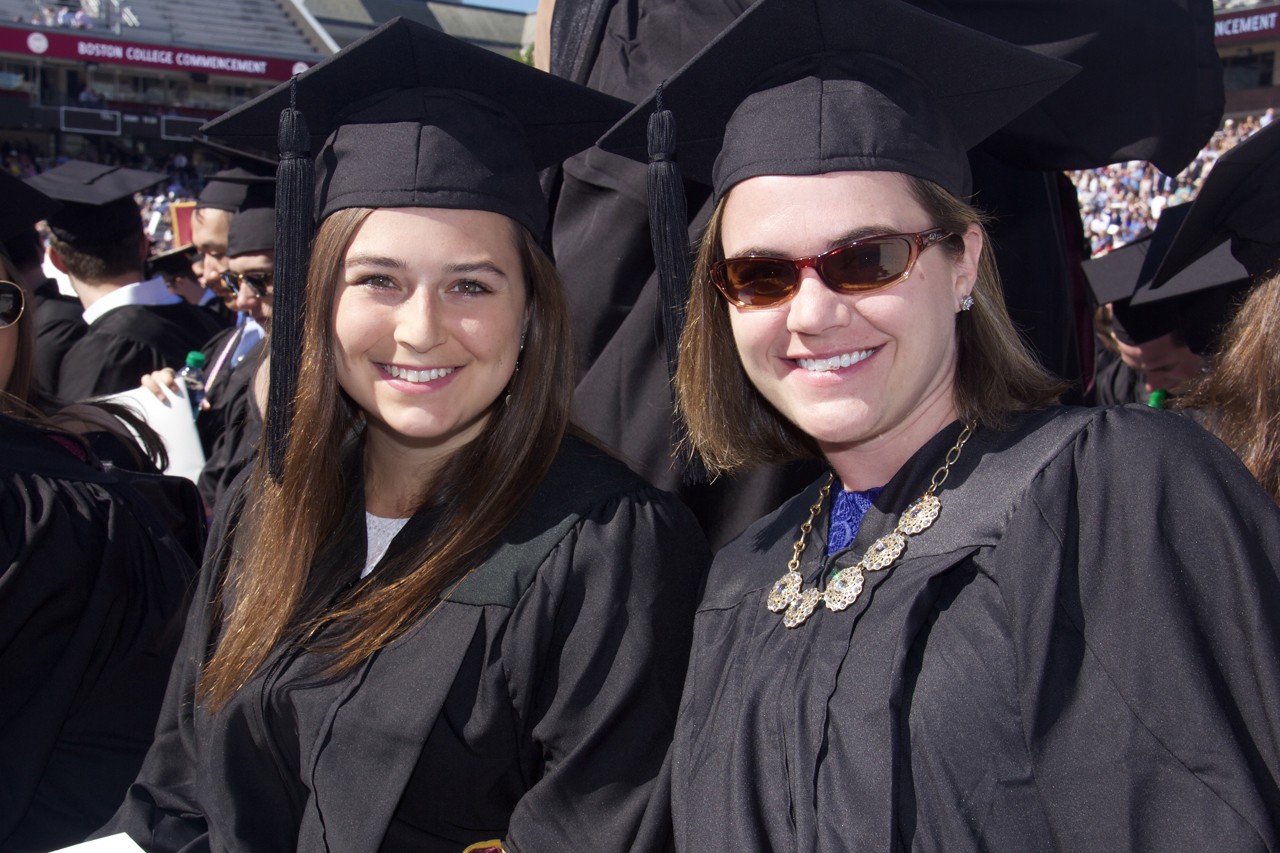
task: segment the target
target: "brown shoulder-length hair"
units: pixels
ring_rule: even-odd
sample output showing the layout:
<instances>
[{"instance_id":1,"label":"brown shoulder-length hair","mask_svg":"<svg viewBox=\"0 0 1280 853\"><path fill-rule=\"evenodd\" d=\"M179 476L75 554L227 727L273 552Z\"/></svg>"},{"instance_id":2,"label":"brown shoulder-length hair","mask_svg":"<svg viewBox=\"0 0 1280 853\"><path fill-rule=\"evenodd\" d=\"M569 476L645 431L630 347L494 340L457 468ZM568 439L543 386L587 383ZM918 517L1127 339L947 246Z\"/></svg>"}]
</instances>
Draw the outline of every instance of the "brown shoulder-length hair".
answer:
<instances>
[{"instance_id":1,"label":"brown shoulder-length hair","mask_svg":"<svg viewBox=\"0 0 1280 853\"><path fill-rule=\"evenodd\" d=\"M525 504L548 469L569 423L574 364L567 308L556 269L526 229L511 223L526 285L528 321L522 356L509 388L511 400L495 399L485 432L449 458L425 487L419 506L436 508L441 518L418 550L417 565L389 579L368 578L334 601L314 601L315 566L323 548L339 546L329 536L339 527L350 497L339 462L361 424L362 414L338 386L334 363L333 307L347 249L371 210L357 209L336 212L322 223L313 246L308 282L306 322L295 410L282 483L272 481L262 453L254 470L217 605L224 627L200 680L200 694L214 710L221 708L283 642L331 653L330 675L344 674L403 634L437 603L441 594L480 562L518 509ZM325 628L324 642L313 639Z\"/></svg>"},{"instance_id":2,"label":"brown shoulder-length hair","mask_svg":"<svg viewBox=\"0 0 1280 853\"><path fill-rule=\"evenodd\" d=\"M1276 501L1280 504L1280 386L1276 379L1280 372L1280 272L1256 284L1223 334L1217 353L1211 360L1209 370L1194 381L1187 392L1175 399L1177 408L1201 410L1206 426L1238 455L1252 474Z\"/></svg>"},{"instance_id":3,"label":"brown shoulder-length hair","mask_svg":"<svg viewBox=\"0 0 1280 853\"><path fill-rule=\"evenodd\" d=\"M678 412L686 424L690 443L713 475L733 472L764 463L793 461L822 455L811 438L774 409L752 385L738 357L729 320L729 306L711 282L709 268L723 257L720 232L724 203L721 198L701 240L694 269L675 382ZM937 226L961 236L972 224L982 229L984 238L971 310L957 314L958 354L954 404L960 420L999 428L1005 425L1010 414L1042 408L1055 402L1067 386L1037 363L1016 330L1006 308L983 214L930 181L904 175L912 195ZM963 241L957 236L941 244L955 257L964 253Z\"/></svg>"}]
</instances>

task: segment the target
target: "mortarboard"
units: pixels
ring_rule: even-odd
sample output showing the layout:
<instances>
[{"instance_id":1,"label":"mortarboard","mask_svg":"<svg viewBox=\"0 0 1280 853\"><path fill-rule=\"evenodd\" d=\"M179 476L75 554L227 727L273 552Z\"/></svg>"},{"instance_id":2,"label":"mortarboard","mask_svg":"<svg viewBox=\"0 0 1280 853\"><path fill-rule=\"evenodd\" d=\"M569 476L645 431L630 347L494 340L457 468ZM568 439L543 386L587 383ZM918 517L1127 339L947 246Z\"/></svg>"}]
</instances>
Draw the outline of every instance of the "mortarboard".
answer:
<instances>
[{"instance_id":1,"label":"mortarboard","mask_svg":"<svg viewBox=\"0 0 1280 853\"><path fill-rule=\"evenodd\" d=\"M713 186L718 200L737 182L758 175L808 175L839 171L892 170L930 179L961 198L969 193L966 152L1068 80L1079 68L964 27L897 0L760 0L663 84L660 98L677 123L677 149L682 174ZM600 147L643 161L649 160L645 127L658 99L656 95L643 102L600 140Z\"/></svg>"},{"instance_id":2,"label":"mortarboard","mask_svg":"<svg viewBox=\"0 0 1280 853\"><path fill-rule=\"evenodd\" d=\"M1222 327L1230 320L1239 297L1247 287L1248 275L1243 266L1233 259L1225 243L1187 266L1161 288L1154 288L1153 278L1166 260L1170 249L1191 211L1191 203L1165 208L1152 235L1082 265L1098 303L1112 303L1116 336L1129 344L1141 344L1175 331L1179 332L1193 351L1202 354L1212 351Z\"/></svg>"},{"instance_id":3,"label":"mortarboard","mask_svg":"<svg viewBox=\"0 0 1280 853\"><path fill-rule=\"evenodd\" d=\"M277 163L274 159L230 147L214 141L196 137L193 141L197 146L212 151L228 163L228 167L211 176L197 198L197 207L202 208L212 208L234 213L244 206L249 187L263 181L274 182Z\"/></svg>"},{"instance_id":4,"label":"mortarboard","mask_svg":"<svg viewBox=\"0 0 1280 853\"><path fill-rule=\"evenodd\" d=\"M1227 240L1231 239L1231 252L1251 277L1259 277L1275 271L1280 263L1280 123L1273 122L1219 157L1204 181L1152 282L1152 288L1161 290Z\"/></svg>"},{"instance_id":5,"label":"mortarboard","mask_svg":"<svg viewBox=\"0 0 1280 853\"><path fill-rule=\"evenodd\" d=\"M205 132L235 144L266 149L279 142L281 159L276 198L276 265L269 410L267 420L268 460L273 477L281 476L301 344L306 257L314 225L336 210L347 208L430 207L486 210L506 215L542 239L547 221L547 203L536 172L590 146L630 105L405 19L395 19L282 85L206 125Z\"/></svg>"},{"instance_id":6,"label":"mortarboard","mask_svg":"<svg viewBox=\"0 0 1280 853\"><path fill-rule=\"evenodd\" d=\"M231 221L228 233L227 255L233 257L253 253L273 252L275 248L275 229L276 225L275 202L275 180L248 185L244 200Z\"/></svg>"},{"instance_id":7,"label":"mortarboard","mask_svg":"<svg viewBox=\"0 0 1280 853\"><path fill-rule=\"evenodd\" d=\"M105 247L120 239L142 231L141 213L132 195L166 180L164 174L73 160L28 179L27 183L48 196L63 202L62 208L47 219L50 229L58 239L81 248Z\"/></svg>"},{"instance_id":8,"label":"mortarboard","mask_svg":"<svg viewBox=\"0 0 1280 853\"><path fill-rule=\"evenodd\" d=\"M198 277L193 273L192 265L199 255L192 244L189 243L183 246L177 247L166 252L150 256L147 260L147 273L150 278L162 274L169 278L184 277L196 281Z\"/></svg>"}]
</instances>

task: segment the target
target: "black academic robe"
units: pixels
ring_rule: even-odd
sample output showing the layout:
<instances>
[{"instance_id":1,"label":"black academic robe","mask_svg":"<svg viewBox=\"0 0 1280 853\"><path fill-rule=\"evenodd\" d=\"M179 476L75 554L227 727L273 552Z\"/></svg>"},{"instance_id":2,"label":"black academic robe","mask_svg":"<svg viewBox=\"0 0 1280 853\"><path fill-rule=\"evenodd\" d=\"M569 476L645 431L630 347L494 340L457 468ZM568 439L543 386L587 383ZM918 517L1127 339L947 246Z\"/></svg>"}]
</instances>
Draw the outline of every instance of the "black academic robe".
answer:
<instances>
[{"instance_id":1,"label":"black academic robe","mask_svg":"<svg viewBox=\"0 0 1280 853\"><path fill-rule=\"evenodd\" d=\"M326 662L315 655L280 649L221 712L212 714L191 699L211 630L209 602L220 565L208 561L170 687L154 747L118 815L104 831L126 831L148 851L459 851L470 843L502 837L509 852L649 850L660 846L670 826L663 802L650 797L671 733L687 656L692 614L709 555L695 522L684 507L583 442L568 439L530 504L513 519L496 550L411 631L343 677L321 682L314 673ZM365 554L362 498L339 537L347 550L326 563L354 581ZM431 526L430 514L419 514L399 533L373 577L414 548Z\"/></svg>"},{"instance_id":2,"label":"black academic robe","mask_svg":"<svg viewBox=\"0 0 1280 853\"><path fill-rule=\"evenodd\" d=\"M196 569L140 492L121 482L128 476L84 462L42 433L0 415L0 851L45 851L79 842L113 813L140 767L151 740Z\"/></svg>"},{"instance_id":3,"label":"black academic robe","mask_svg":"<svg viewBox=\"0 0 1280 853\"><path fill-rule=\"evenodd\" d=\"M1190 421L1168 413L1131 408L1060 409L1019 418L1010 431L976 430L940 492L941 515L931 528L909 540L903 559L885 571L869 573L861 597L843 613L821 609L791 630L764 605L769 588L783 575L819 483L763 519L716 557L695 622L694 646L672 753L672 789L677 849L776 851L1275 851L1280 846L1280 512L1226 448ZM925 445L882 490L850 549L825 557L826 511L812 530L801 564L807 587L834 568L854 563L925 489L960 429L954 424Z\"/></svg>"},{"instance_id":4,"label":"black academic robe","mask_svg":"<svg viewBox=\"0 0 1280 853\"><path fill-rule=\"evenodd\" d=\"M36 367L35 374L38 385L46 394L57 395L60 366L68 350L89 330L83 319L83 306L77 298L61 294L54 279L47 279L30 293L36 324Z\"/></svg>"},{"instance_id":5,"label":"black academic robe","mask_svg":"<svg viewBox=\"0 0 1280 853\"><path fill-rule=\"evenodd\" d=\"M165 367L181 368L189 352L200 349L220 328L213 315L182 301L164 305L126 305L108 311L91 324L87 333L69 349L60 368L58 395L62 400L73 401L130 390L138 386L143 375Z\"/></svg>"}]
</instances>

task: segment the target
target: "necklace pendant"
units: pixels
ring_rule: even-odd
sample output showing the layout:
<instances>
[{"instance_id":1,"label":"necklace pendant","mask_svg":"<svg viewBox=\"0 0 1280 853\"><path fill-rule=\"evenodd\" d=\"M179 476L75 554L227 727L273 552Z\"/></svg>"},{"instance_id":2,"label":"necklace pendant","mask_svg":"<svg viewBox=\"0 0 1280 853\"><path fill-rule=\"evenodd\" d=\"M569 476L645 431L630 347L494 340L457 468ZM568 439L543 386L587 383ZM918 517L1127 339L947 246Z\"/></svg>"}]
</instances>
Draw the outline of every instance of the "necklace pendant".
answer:
<instances>
[{"instance_id":1,"label":"necklace pendant","mask_svg":"<svg viewBox=\"0 0 1280 853\"><path fill-rule=\"evenodd\" d=\"M940 511L940 499L934 495L930 494L918 499L905 511L899 522L897 529L903 533L915 535L929 528L938 518Z\"/></svg>"},{"instance_id":2,"label":"necklace pendant","mask_svg":"<svg viewBox=\"0 0 1280 853\"><path fill-rule=\"evenodd\" d=\"M836 612L842 611L856 602L864 586L864 573L857 565L837 572L832 578L822 596L827 609Z\"/></svg>"},{"instance_id":3,"label":"necklace pendant","mask_svg":"<svg viewBox=\"0 0 1280 853\"><path fill-rule=\"evenodd\" d=\"M903 534L895 530L877 539L860 560L858 566L865 571L879 571L891 565L900 557L906 546L906 539Z\"/></svg>"},{"instance_id":4,"label":"necklace pendant","mask_svg":"<svg viewBox=\"0 0 1280 853\"><path fill-rule=\"evenodd\" d=\"M790 571L774 584L767 598L767 608L771 611L777 613L787 610L800 595L800 591L803 580L800 574L794 571Z\"/></svg>"},{"instance_id":5,"label":"necklace pendant","mask_svg":"<svg viewBox=\"0 0 1280 853\"><path fill-rule=\"evenodd\" d=\"M786 628L794 628L804 623L815 609L822 595L816 588L810 588L800 593L793 601L784 614L783 621Z\"/></svg>"}]
</instances>

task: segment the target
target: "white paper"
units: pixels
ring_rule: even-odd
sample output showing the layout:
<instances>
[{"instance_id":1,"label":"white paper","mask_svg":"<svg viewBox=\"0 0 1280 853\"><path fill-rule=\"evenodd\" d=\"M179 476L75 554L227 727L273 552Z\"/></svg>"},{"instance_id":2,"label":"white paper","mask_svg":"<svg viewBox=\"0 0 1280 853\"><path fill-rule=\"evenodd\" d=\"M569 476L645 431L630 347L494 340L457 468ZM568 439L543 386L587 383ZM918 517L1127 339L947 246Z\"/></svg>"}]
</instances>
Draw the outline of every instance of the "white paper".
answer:
<instances>
[{"instance_id":1,"label":"white paper","mask_svg":"<svg viewBox=\"0 0 1280 853\"><path fill-rule=\"evenodd\" d=\"M124 832L114 835L58 849L49 853L144 853L143 849L138 845Z\"/></svg>"},{"instance_id":2,"label":"white paper","mask_svg":"<svg viewBox=\"0 0 1280 853\"><path fill-rule=\"evenodd\" d=\"M188 399L186 385L179 382L180 391L176 392L166 386L162 386L167 399L163 402L147 389L140 386L129 391L107 396L106 400L127 406L142 417L163 439L170 463L163 473L184 477L195 482L204 466L205 458Z\"/></svg>"}]
</instances>

